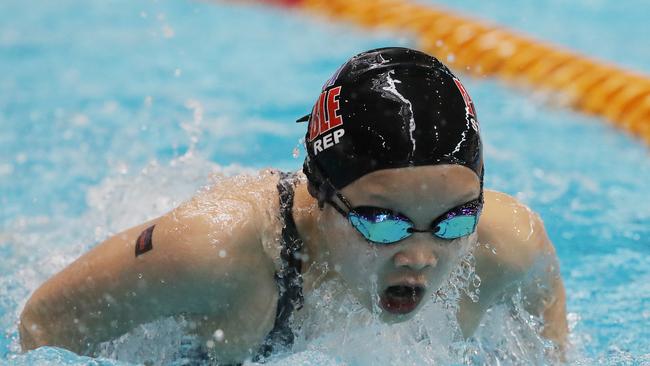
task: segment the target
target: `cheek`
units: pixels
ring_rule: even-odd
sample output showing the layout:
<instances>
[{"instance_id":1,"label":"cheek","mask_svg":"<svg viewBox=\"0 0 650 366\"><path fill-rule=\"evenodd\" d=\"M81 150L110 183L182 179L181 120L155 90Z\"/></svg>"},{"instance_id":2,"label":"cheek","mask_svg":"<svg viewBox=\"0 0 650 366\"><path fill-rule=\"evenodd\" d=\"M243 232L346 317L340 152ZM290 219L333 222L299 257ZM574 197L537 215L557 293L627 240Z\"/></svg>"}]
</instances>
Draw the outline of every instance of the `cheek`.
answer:
<instances>
[{"instance_id":1,"label":"cheek","mask_svg":"<svg viewBox=\"0 0 650 366\"><path fill-rule=\"evenodd\" d=\"M351 240L347 235L340 234L339 241L331 244L331 259L334 263L334 265L338 265L337 272L340 272L348 277L361 278L366 277L377 271L378 264L381 260L380 256L377 250L368 244L363 240L357 240L354 236Z\"/></svg>"},{"instance_id":2,"label":"cheek","mask_svg":"<svg viewBox=\"0 0 650 366\"><path fill-rule=\"evenodd\" d=\"M333 216L330 212L326 212L321 217L318 223L319 230L321 234L322 243L328 253L328 259L334 265L344 266L349 262L354 263L356 259L360 257L366 249L364 242L359 242L358 237L348 222L339 215Z\"/></svg>"},{"instance_id":3,"label":"cheek","mask_svg":"<svg viewBox=\"0 0 650 366\"><path fill-rule=\"evenodd\" d=\"M459 239L459 246L458 255L459 257L463 257L469 253L474 251L473 250L478 244L478 234L479 233L475 232L473 233L467 237Z\"/></svg>"},{"instance_id":4,"label":"cheek","mask_svg":"<svg viewBox=\"0 0 650 366\"><path fill-rule=\"evenodd\" d=\"M386 260L379 249L367 243L355 229L346 221L340 217L324 215L323 219L319 224L320 229L324 239L324 244L328 252L328 260L335 271L341 274L348 283L357 285L366 284L371 281L373 277L377 277L382 265Z\"/></svg>"},{"instance_id":5,"label":"cheek","mask_svg":"<svg viewBox=\"0 0 650 366\"><path fill-rule=\"evenodd\" d=\"M439 248L441 249L437 252L438 262L438 266L446 272L452 271L466 255L472 251L472 249L476 244L477 235L475 233L467 237L453 240L454 241L443 243Z\"/></svg>"},{"instance_id":6,"label":"cheek","mask_svg":"<svg viewBox=\"0 0 650 366\"><path fill-rule=\"evenodd\" d=\"M447 258L447 263L448 265L446 269L449 273L457 267L465 256L472 252L472 249L476 246L477 242L477 234L475 233L470 236L458 239L453 242L449 247L446 254Z\"/></svg>"}]
</instances>

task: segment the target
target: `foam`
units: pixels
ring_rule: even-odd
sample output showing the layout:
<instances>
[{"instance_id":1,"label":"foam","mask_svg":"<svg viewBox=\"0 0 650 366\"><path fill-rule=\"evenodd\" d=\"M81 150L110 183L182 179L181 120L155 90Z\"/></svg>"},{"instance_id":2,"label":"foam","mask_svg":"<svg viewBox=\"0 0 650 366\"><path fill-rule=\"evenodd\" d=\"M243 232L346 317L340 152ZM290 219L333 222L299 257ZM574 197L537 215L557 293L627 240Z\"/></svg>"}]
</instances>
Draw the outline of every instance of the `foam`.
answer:
<instances>
[{"instance_id":1,"label":"foam","mask_svg":"<svg viewBox=\"0 0 650 366\"><path fill-rule=\"evenodd\" d=\"M444 289L445 299L430 300L412 320L390 326L378 320L377 316L360 305L343 284L334 281L326 282L305 299L316 311L302 323L293 354L276 355L268 364L275 365L342 365L397 364L402 365L505 362L538 363L544 359L544 344L537 334L536 322L520 308L513 312L503 307L491 310L490 320L480 326L476 336L468 341L463 340L454 316L461 291L477 296L466 290L468 282L481 280L474 276L472 258L465 258ZM11 244L13 254L3 256L1 268L14 268L0 278L0 292L4 309L16 309L1 317L2 326L10 332L10 359L17 364L32 364L44 361L77 364L84 364L88 359L68 352L46 347L20 356L15 322L30 293L44 281L107 236L166 212L196 194L206 191L209 186L221 183L244 187L259 176L249 168L238 166L222 167L190 153L167 164L152 161L136 175L116 171L87 193L88 212L79 217L58 216L15 220L3 234L3 240ZM119 365L123 362L151 362L156 365L184 362L182 350L189 343L182 329L188 324L181 318L168 318L139 326L125 335L101 345L99 355L105 358L101 364ZM228 176L249 173L234 180ZM339 302L330 301L341 297Z\"/></svg>"},{"instance_id":2,"label":"foam","mask_svg":"<svg viewBox=\"0 0 650 366\"><path fill-rule=\"evenodd\" d=\"M136 174L128 174L126 169L120 169L89 190L86 199L89 208L83 215L76 217L59 216L18 218L7 225L7 229L0 233L0 268L4 269L0 277L0 308L11 310L0 314L0 323L7 332L9 359L18 364L37 364L45 360L85 364L74 354L45 347L20 357L16 322L30 294L47 279L65 267L82 254L111 235L165 213L204 189L237 174L257 175L253 169L237 165L221 166L190 153L164 164L152 161ZM135 329L132 335L120 339L113 345L105 345L102 355L133 361L143 353L134 352L131 358L124 356L134 347L152 350L146 356L154 355L158 360L170 360L172 345L179 343L182 335L177 321L167 319ZM160 344L144 348L151 339ZM117 365L121 363L108 362Z\"/></svg>"}]
</instances>

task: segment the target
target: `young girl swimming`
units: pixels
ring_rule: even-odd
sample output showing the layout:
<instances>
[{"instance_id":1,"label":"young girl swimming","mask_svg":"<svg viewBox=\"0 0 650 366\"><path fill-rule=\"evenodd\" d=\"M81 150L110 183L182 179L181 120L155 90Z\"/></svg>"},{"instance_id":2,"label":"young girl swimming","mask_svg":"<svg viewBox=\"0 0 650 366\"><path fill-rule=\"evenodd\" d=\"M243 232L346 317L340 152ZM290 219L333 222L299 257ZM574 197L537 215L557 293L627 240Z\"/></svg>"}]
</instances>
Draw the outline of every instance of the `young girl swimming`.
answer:
<instances>
[{"instance_id":1,"label":"young girl swimming","mask_svg":"<svg viewBox=\"0 0 650 366\"><path fill-rule=\"evenodd\" d=\"M261 360L274 352L292 347L297 321L312 310L303 299L331 278L343 282L359 303L378 312L379 319L390 324L410 319L438 290L468 252L476 258L476 272L481 280L477 302L463 294L456 315L464 336L471 337L488 309L500 299L521 291L528 311L544 320L542 335L563 349L567 333L564 292L556 256L539 217L511 196L483 189L484 164L478 123L473 102L460 81L439 61L424 53L404 48L384 48L365 52L351 58L326 82L311 113L299 121L309 121L303 174L266 171L255 177L236 177L219 183L165 215L115 235L89 251L38 288L24 308L19 325L22 348L27 350L46 345L63 347L79 353L94 354L98 344L123 334L140 324L171 316L182 316L193 325L188 331L201 339L209 359L221 363L237 363L249 359Z\"/></svg>"}]
</instances>

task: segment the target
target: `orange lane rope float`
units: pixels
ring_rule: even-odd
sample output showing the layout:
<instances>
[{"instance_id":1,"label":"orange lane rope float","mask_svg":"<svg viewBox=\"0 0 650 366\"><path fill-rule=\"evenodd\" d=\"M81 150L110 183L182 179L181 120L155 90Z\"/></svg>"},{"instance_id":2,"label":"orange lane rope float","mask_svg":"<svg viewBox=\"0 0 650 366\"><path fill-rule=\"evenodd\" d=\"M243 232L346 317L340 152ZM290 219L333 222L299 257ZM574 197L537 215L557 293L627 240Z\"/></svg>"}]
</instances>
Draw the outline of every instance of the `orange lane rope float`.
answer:
<instances>
[{"instance_id":1,"label":"orange lane rope float","mask_svg":"<svg viewBox=\"0 0 650 366\"><path fill-rule=\"evenodd\" d=\"M478 76L493 76L518 85L524 85L548 94L580 111L606 118L618 126L627 130L640 137L650 144L650 79L646 76L589 58L570 51L523 36L497 26L491 25L428 5L418 4L408 0L266 0L272 3L295 7L369 28L379 28L401 32L415 36L419 43L419 48L437 57L454 68Z\"/></svg>"}]
</instances>

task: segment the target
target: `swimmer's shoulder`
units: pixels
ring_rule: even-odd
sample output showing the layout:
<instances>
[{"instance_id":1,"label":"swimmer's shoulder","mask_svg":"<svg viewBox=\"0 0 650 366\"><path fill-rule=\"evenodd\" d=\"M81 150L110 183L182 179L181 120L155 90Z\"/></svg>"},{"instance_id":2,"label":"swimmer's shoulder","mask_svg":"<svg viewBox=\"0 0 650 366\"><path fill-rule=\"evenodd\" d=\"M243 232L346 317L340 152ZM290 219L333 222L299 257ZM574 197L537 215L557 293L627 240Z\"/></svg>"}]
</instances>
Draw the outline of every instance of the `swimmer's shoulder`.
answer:
<instances>
[{"instance_id":1,"label":"swimmer's shoulder","mask_svg":"<svg viewBox=\"0 0 650 366\"><path fill-rule=\"evenodd\" d=\"M240 266L248 267L246 262L269 262L272 268L275 257L274 247L268 243L277 241L279 231L278 216L279 206L277 188L278 174L272 171L263 171L258 174L243 175L217 178L214 183L174 210L159 219L156 228L160 239L177 251L187 252L190 259L196 262L204 262L229 267L234 271ZM274 268L269 269L272 278Z\"/></svg>"},{"instance_id":2,"label":"swimmer's shoulder","mask_svg":"<svg viewBox=\"0 0 650 366\"><path fill-rule=\"evenodd\" d=\"M255 294L262 293L268 298L267 290L271 289L276 292L274 278L276 267L272 252L264 247L273 240L271 232L275 230L273 220L269 215L277 215L277 193L273 194L277 180L272 174L262 173L256 175L246 175L220 178L188 201L156 220L152 238L152 249L138 257L138 266L173 275L174 286L188 288L185 292L195 294L193 300L197 305L196 312L211 311L218 313L219 308L232 308L244 302L256 301ZM252 291L240 291L244 288Z\"/></svg>"},{"instance_id":3,"label":"swimmer's shoulder","mask_svg":"<svg viewBox=\"0 0 650 366\"><path fill-rule=\"evenodd\" d=\"M547 235L541 217L522 202L507 194L486 189L484 209L478 224L479 246L474 253L476 257L496 273L509 276L513 279L524 275L542 258L555 254L554 249Z\"/></svg>"},{"instance_id":4,"label":"swimmer's shoulder","mask_svg":"<svg viewBox=\"0 0 650 366\"><path fill-rule=\"evenodd\" d=\"M490 306L517 293L518 289L522 289L524 295L531 300L538 298L536 292L540 284L548 288L557 274L558 267L555 250L547 235L541 217L524 204L512 196L494 191L486 190L484 194L485 202L483 212L480 218L478 228L478 245L474 251L476 262L475 271L481 280L479 300L476 304L465 295L461 300L461 305L458 317L464 334L469 337L477 327L481 317Z\"/></svg>"},{"instance_id":5,"label":"swimmer's shoulder","mask_svg":"<svg viewBox=\"0 0 650 366\"><path fill-rule=\"evenodd\" d=\"M275 246L281 230L278 220L279 205L277 187L279 174L269 171L263 171L258 174L217 178L213 184L174 210L158 220L154 233L154 248L152 254L159 248L159 255L177 257L176 263L166 271L171 272L183 272L182 278L177 281L179 286L190 286L196 289L189 300L203 305L191 313L196 314L197 333L208 340L216 329L222 329L228 342L227 347L220 343L215 345L213 350L223 359L235 360L251 356L249 350L256 348L273 326L278 294L274 276L277 270L275 259Z\"/></svg>"}]
</instances>

